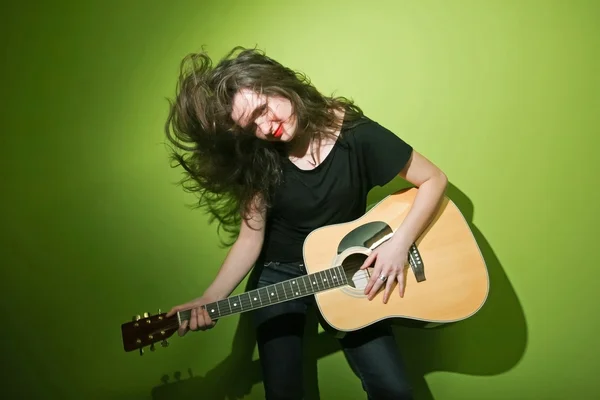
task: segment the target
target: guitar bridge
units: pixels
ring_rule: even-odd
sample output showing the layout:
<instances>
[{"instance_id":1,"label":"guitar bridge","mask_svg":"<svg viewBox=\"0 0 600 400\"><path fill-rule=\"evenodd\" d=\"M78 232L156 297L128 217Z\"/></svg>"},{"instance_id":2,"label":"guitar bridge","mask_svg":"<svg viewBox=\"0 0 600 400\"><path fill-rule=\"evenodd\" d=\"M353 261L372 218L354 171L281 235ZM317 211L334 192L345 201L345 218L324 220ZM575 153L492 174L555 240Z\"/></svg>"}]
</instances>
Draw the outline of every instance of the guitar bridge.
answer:
<instances>
[{"instance_id":1,"label":"guitar bridge","mask_svg":"<svg viewBox=\"0 0 600 400\"><path fill-rule=\"evenodd\" d=\"M408 260L412 270L416 278L417 282L421 282L426 280L424 269L424 264L418 249L414 243L410 248L408 254Z\"/></svg>"}]
</instances>

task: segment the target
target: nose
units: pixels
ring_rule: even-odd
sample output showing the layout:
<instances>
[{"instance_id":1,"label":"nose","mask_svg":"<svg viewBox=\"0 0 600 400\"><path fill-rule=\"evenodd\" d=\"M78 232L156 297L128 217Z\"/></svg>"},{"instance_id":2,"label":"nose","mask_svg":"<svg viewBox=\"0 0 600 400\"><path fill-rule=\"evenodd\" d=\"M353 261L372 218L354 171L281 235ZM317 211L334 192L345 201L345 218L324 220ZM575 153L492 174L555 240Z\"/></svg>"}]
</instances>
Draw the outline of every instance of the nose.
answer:
<instances>
[{"instance_id":1,"label":"nose","mask_svg":"<svg viewBox=\"0 0 600 400\"><path fill-rule=\"evenodd\" d=\"M258 128L263 135L268 135L270 134L272 129L272 125L271 121L266 118L262 117L261 117L256 120L256 124Z\"/></svg>"}]
</instances>

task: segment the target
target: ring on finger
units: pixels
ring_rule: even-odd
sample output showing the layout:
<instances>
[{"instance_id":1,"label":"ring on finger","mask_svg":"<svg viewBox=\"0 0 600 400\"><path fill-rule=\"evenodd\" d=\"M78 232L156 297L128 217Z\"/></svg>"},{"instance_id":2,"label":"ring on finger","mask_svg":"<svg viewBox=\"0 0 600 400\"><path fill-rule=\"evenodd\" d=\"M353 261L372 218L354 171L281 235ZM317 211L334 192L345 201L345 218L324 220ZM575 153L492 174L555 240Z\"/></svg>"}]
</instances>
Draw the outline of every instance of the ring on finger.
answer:
<instances>
[{"instance_id":1,"label":"ring on finger","mask_svg":"<svg viewBox=\"0 0 600 400\"><path fill-rule=\"evenodd\" d=\"M387 280L387 276L386 276L382 274L384 273L380 274L379 279L380 280L383 282L385 282Z\"/></svg>"}]
</instances>

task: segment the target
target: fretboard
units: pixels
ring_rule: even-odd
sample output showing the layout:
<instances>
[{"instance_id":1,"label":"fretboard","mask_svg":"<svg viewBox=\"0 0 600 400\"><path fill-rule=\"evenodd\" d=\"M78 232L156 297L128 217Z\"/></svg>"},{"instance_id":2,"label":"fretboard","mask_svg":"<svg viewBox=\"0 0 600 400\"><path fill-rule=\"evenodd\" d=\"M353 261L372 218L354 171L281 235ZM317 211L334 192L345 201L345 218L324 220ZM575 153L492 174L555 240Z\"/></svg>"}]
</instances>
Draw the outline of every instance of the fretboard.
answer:
<instances>
[{"instance_id":1,"label":"fretboard","mask_svg":"<svg viewBox=\"0 0 600 400\"><path fill-rule=\"evenodd\" d=\"M215 302L207 304L203 306L214 321L215 320L227 316L253 310L274 304L284 302L292 299L306 296L341 286L347 284L347 279L342 266L338 266L311 274L305 275L250 291ZM186 310L178 313L180 322L190 319L190 311Z\"/></svg>"}]
</instances>

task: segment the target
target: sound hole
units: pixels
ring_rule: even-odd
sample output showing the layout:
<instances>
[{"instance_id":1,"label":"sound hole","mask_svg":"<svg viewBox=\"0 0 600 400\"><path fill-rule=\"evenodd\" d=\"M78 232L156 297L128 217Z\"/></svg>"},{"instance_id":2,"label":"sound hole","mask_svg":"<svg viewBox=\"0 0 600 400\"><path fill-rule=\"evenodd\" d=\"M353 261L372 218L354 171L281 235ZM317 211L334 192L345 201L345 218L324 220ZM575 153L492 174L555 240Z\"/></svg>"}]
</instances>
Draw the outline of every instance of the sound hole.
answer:
<instances>
[{"instance_id":1,"label":"sound hole","mask_svg":"<svg viewBox=\"0 0 600 400\"><path fill-rule=\"evenodd\" d=\"M366 248L370 248L375 243L384 238L384 237L393 233L391 227L384 222L380 221L373 221L359 226L347 233L338 246L338 254L340 254L349 248L356 246Z\"/></svg>"},{"instance_id":2,"label":"sound hole","mask_svg":"<svg viewBox=\"0 0 600 400\"><path fill-rule=\"evenodd\" d=\"M370 272L371 268L364 270L360 270L360 268L363 264L367 257L367 255L360 253L353 253L346 257L342 262L342 266L344 270L347 279L348 285L354 288L359 289L364 289L366 286L370 278Z\"/></svg>"}]
</instances>

